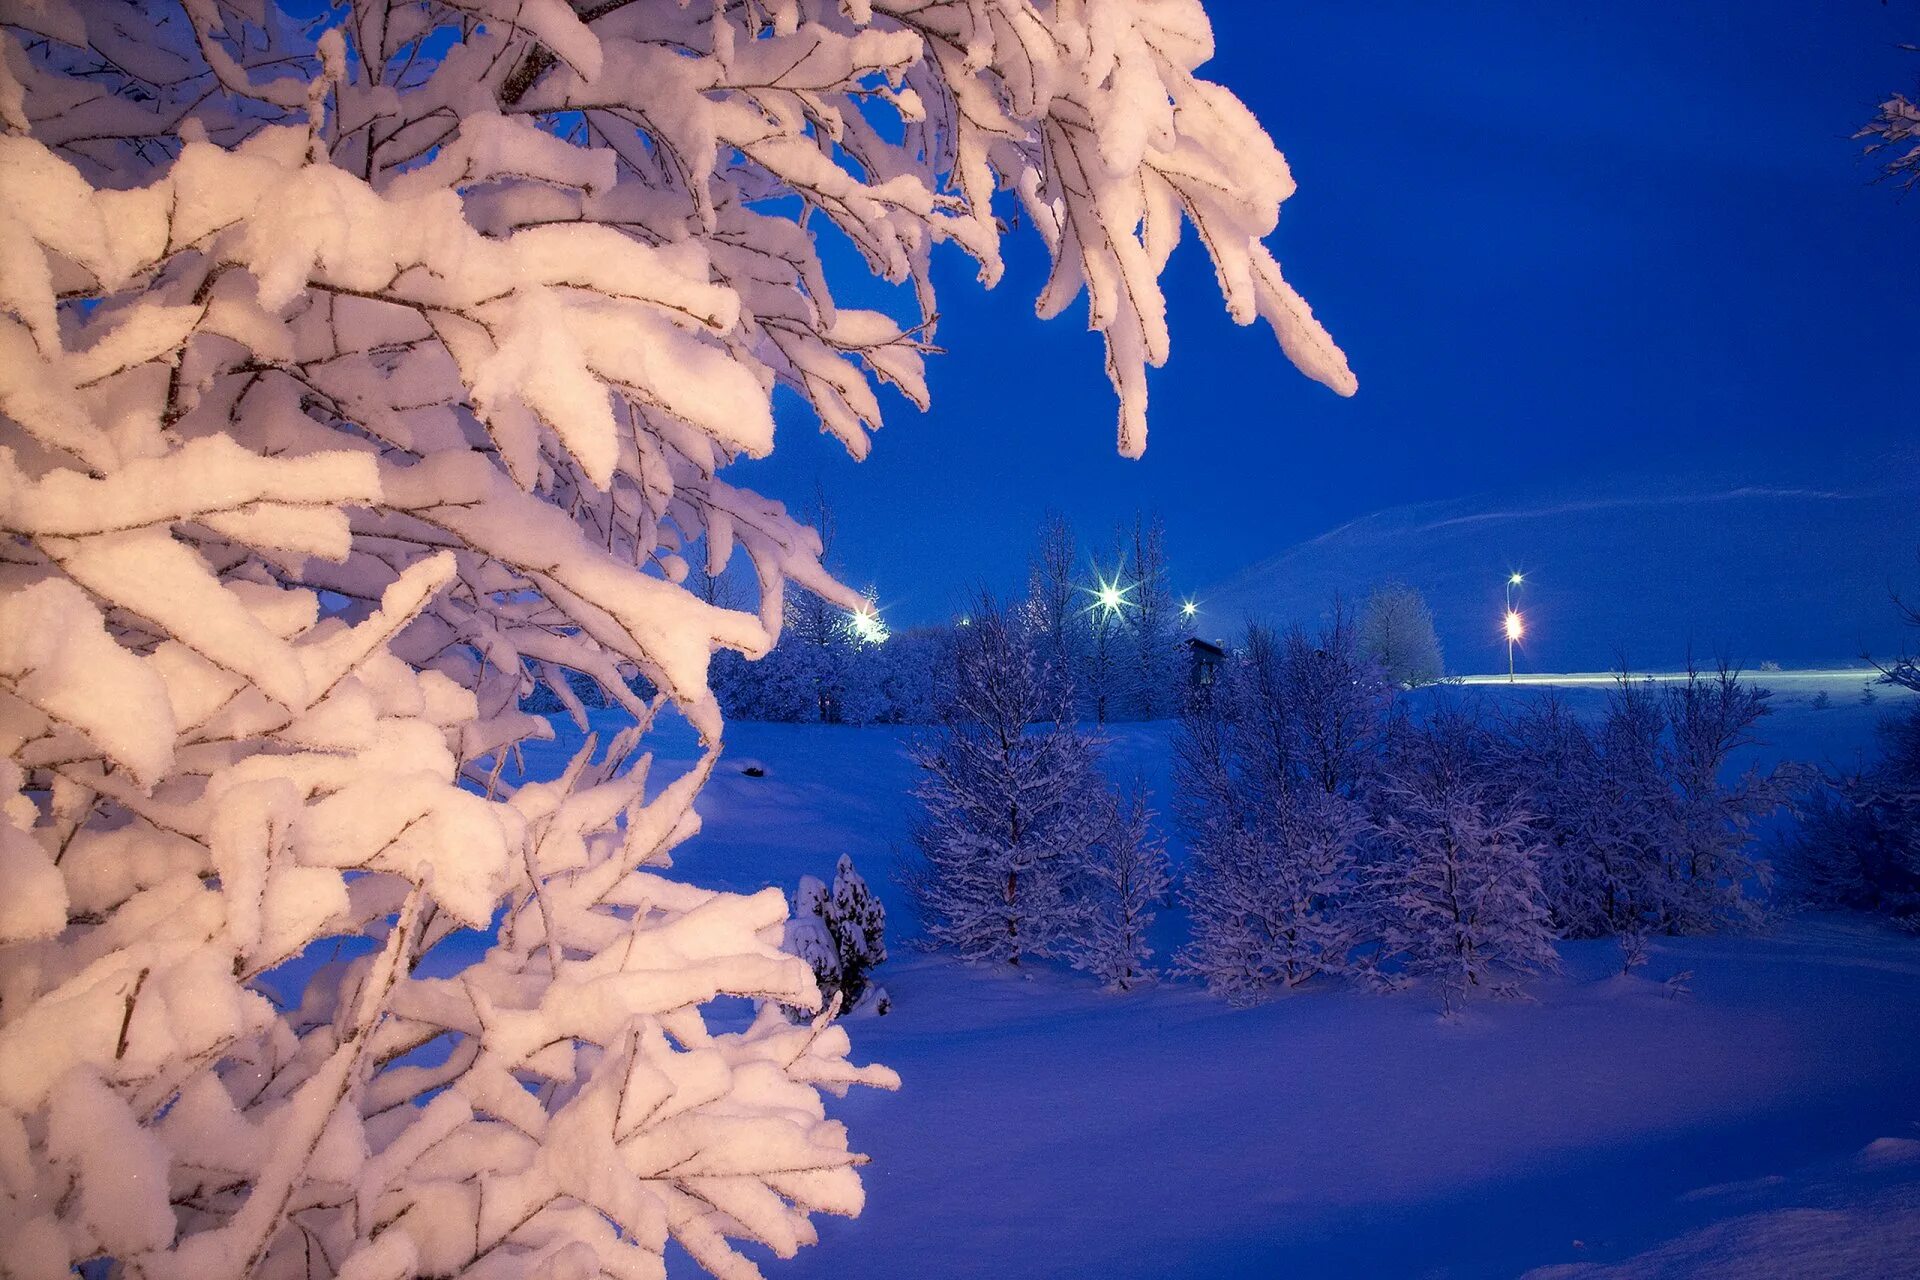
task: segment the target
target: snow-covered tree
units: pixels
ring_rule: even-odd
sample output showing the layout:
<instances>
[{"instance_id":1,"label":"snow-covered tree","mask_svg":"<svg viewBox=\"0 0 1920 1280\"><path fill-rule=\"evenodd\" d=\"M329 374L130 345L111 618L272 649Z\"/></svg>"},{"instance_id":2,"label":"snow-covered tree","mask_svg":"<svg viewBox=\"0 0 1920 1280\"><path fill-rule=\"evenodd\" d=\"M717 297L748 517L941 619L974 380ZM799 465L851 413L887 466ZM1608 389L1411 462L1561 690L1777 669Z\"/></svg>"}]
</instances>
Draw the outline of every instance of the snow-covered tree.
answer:
<instances>
[{"instance_id":1,"label":"snow-covered tree","mask_svg":"<svg viewBox=\"0 0 1920 1280\"><path fill-rule=\"evenodd\" d=\"M1864 150L1876 158L1886 179L1894 182L1904 189L1920 183L1920 104L1897 92L1880 105L1878 114L1858 130L1853 137L1869 139ZM1912 52L1920 47L1906 46Z\"/></svg>"},{"instance_id":2,"label":"snow-covered tree","mask_svg":"<svg viewBox=\"0 0 1920 1280\"><path fill-rule=\"evenodd\" d=\"M1037 543L1029 565L1029 581L1024 621L1033 634L1036 652L1063 686L1066 697L1075 698L1085 635L1081 585L1074 578L1080 567L1077 538L1063 514L1050 510L1044 517L1037 534Z\"/></svg>"},{"instance_id":3,"label":"snow-covered tree","mask_svg":"<svg viewBox=\"0 0 1920 1280\"><path fill-rule=\"evenodd\" d=\"M1664 720L1650 686L1627 683L1617 688L1598 727L1589 727L1564 700L1550 693L1531 700L1505 721L1489 762L1491 786L1532 815L1533 830L1544 848L1541 875L1556 931L1568 938L1592 938L1653 927L1666 781L1662 776Z\"/></svg>"},{"instance_id":4,"label":"snow-covered tree","mask_svg":"<svg viewBox=\"0 0 1920 1280\"><path fill-rule=\"evenodd\" d=\"M857 457L882 417L877 382L924 406L936 243L971 254L988 284L1003 270L995 191L1011 191L1054 262L1039 308L1055 315L1085 289L1119 397L1121 450L1145 446L1145 369L1169 353L1159 278L1186 219L1197 224L1235 319L1266 318L1297 365L1343 392L1353 379L1261 242L1293 186L1278 152L1231 94L1192 75L1211 45L1198 5L1129 0L1090 7L990 0L560 3L556 0L311 4L36 0L0 7L0 736L0 1257L16 1275L58 1275L93 1259L148 1277L662 1275L669 1240L716 1275L757 1275L735 1240L785 1257L815 1237L810 1214L860 1210L859 1159L820 1094L892 1074L850 1066L841 1029L789 1025L777 1007L818 1001L811 973L782 949L783 895L709 893L662 874L722 743L707 667L714 648L764 654L779 633L788 581L856 608L820 566L818 537L721 473L773 444L773 396L784 387ZM556 778L508 771L519 744L551 732L519 702L538 680L583 720L566 673L591 678L636 727L583 748ZM814 238L823 223L850 240L873 275L913 284L918 317L840 307ZM706 750L680 777L654 779L639 740L667 706L695 725ZM683 587L692 547L716 576L743 550L761 587L757 614L722 608ZM722 993L763 1002L750 1026L716 1032L701 1009ZM328 955L296 1002L269 998L287 962ZM446 943L464 929L491 933L482 958Z\"/></svg>"},{"instance_id":5,"label":"snow-covered tree","mask_svg":"<svg viewBox=\"0 0 1920 1280\"><path fill-rule=\"evenodd\" d=\"M959 638L937 734L915 745L911 757L924 773L914 791L923 809L913 834L921 859L909 882L930 938L967 956L1018 964L1024 956L1058 955L1081 920L1080 883L1090 851L1110 823L1110 804L1096 762L1096 743L1077 729L1057 683L1035 656L1028 632L988 597L981 598Z\"/></svg>"},{"instance_id":6,"label":"snow-covered tree","mask_svg":"<svg viewBox=\"0 0 1920 1280\"><path fill-rule=\"evenodd\" d=\"M831 890L815 876L801 877L785 932L786 950L808 962L823 1000L832 1010L851 1012L877 990L872 984L872 973L887 957L884 935L886 913L846 854L840 856ZM796 1020L805 1020L812 1015L804 1008L789 1010Z\"/></svg>"},{"instance_id":7,"label":"snow-covered tree","mask_svg":"<svg viewBox=\"0 0 1920 1280\"><path fill-rule=\"evenodd\" d=\"M824 916L839 955L842 987L850 1007L865 998L870 987L872 972L888 958L885 943L885 910L860 874L854 869L850 856L843 853L838 860L830 898Z\"/></svg>"},{"instance_id":8,"label":"snow-covered tree","mask_svg":"<svg viewBox=\"0 0 1920 1280\"><path fill-rule=\"evenodd\" d=\"M1376 972L1395 980L1430 980L1448 1008L1473 991L1506 992L1528 973L1558 968L1558 959L1539 870L1542 851L1523 808L1496 796L1484 781L1488 747L1482 727L1460 711L1442 708L1423 724L1404 719L1396 726L1387 779L1379 792L1375 859L1367 871L1368 906L1380 946Z\"/></svg>"},{"instance_id":9,"label":"snow-covered tree","mask_svg":"<svg viewBox=\"0 0 1920 1280\"><path fill-rule=\"evenodd\" d=\"M1152 950L1146 935L1170 887L1170 865L1164 842L1154 829L1145 786L1138 781L1108 816L1103 835L1089 850L1086 866L1085 919L1073 948L1073 964L1096 975L1116 990L1127 991L1149 978Z\"/></svg>"},{"instance_id":10,"label":"snow-covered tree","mask_svg":"<svg viewBox=\"0 0 1920 1280\"><path fill-rule=\"evenodd\" d=\"M1821 775L1798 803L1801 823L1788 839L1796 890L1815 905L1879 911L1920 926L1920 711L1909 708L1887 717L1878 727L1882 751L1856 771Z\"/></svg>"},{"instance_id":11,"label":"snow-covered tree","mask_svg":"<svg viewBox=\"0 0 1920 1280\"><path fill-rule=\"evenodd\" d=\"M1779 771L1750 767L1736 776L1728 776L1732 754L1756 743L1755 726L1769 711L1769 692L1742 679L1725 664L1709 675L1690 666L1686 679L1663 686L1669 747L1662 773L1668 780L1658 925L1670 932L1704 932L1731 922L1751 919L1758 908L1751 889L1766 882L1770 869L1753 856L1755 829L1762 818L1785 804L1785 780Z\"/></svg>"},{"instance_id":12,"label":"snow-covered tree","mask_svg":"<svg viewBox=\"0 0 1920 1280\"><path fill-rule=\"evenodd\" d=\"M1256 625L1203 699L1190 707L1177 740L1176 807L1193 852L1180 897L1190 910L1191 938L1178 957L1179 967L1230 999L1246 1001L1330 971L1342 972L1358 935L1355 897L1367 820L1362 801L1376 768L1387 700L1364 678L1370 669L1352 650L1352 632L1335 621L1314 643L1296 628L1283 637Z\"/></svg>"},{"instance_id":13,"label":"snow-covered tree","mask_svg":"<svg viewBox=\"0 0 1920 1280\"><path fill-rule=\"evenodd\" d=\"M1176 713L1181 703L1181 685L1175 660L1177 608L1168 579L1164 521L1159 517L1147 518L1137 513L1130 529L1123 529L1118 540L1126 549L1131 564L1129 606L1124 612L1129 650L1131 715L1144 720L1160 719Z\"/></svg>"},{"instance_id":14,"label":"snow-covered tree","mask_svg":"<svg viewBox=\"0 0 1920 1280\"><path fill-rule=\"evenodd\" d=\"M1377 587L1369 597L1359 622L1359 649L1376 662L1389 681L1408 688L1432 683L1444 676L1444 662L1431 611L1419 591L1395 582Z\"/></svg>"}]
</instances>

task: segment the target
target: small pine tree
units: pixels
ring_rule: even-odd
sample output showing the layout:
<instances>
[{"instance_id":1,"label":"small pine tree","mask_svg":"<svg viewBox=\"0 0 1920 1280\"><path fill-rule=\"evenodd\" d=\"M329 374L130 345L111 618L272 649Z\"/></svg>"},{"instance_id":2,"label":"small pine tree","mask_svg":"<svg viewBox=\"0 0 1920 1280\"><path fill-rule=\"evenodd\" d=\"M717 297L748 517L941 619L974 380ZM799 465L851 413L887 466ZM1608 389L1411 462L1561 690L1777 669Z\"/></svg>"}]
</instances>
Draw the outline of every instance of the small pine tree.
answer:
<instances>
[{"instance_id":1,"label":"small pine tree","mask_svg":"<svg viewBox=\"0 0 1920 1280\"><path fill-rule=\"evenodd\" d=\"M922 859L906 878L931 939L974 959L994 959L1017 965L1023 957L1057 955L1078 922L1077 890L1088 850L1102 831L1106 791L1095 765L1095 742L1075 729L1058 683L1035 657L1029 636L989 597L983 596L957 639L950 683L942 703L939 735L914 746L910 757L925 773L914 791L923 811L913 836Z\"/></svg>"},{"instance_id":2,"label":"small pine tree","mask_svg":"<svg viewBox=\"0 0 1920 1280\"><path fill-rule=\"evenodd\" d=\"M831 892L816 876L802 876L795 893L792 914L786 925L784 949L807 962L820 989L821 1008L847 1012L859 1007L876 988L870 980L874 971L887 957L884 935L886 913L846 854L840 855ZM819 1011L791 1006L786 1010L794 1021L809 1021Z\"/></svg>"},{"instance_id":3,"label":"small pine tree","mask_svg":"<svg viewBox=\"0 0 1920 1280\"><path fill-rule=\"evenodd\" d=\"M842 989L842 967L838 948L828 926L827 910L830 899L825 884L811 875L801 877L794 895L792 912L784 927L783 949L805 961L812 972L821 997L819 1010L799 1006L783 1006L790 1019L797 1022L809 1021L824 1010L835 1009L834 998Z\"/></svg>"},{"instance_id":4,"label":"small pine tree","mask_svg":"<svg viewBox=\"0 0 1920 1280\"><path fill-rule=\"evenodd\" d=\"M824 905L823 917L839 960L840 984L848 1008L855 1007L868 996L873 972L887 958L884 908L872 893L863 877L854 868L850 856L843 853L838 860L831 895Z\"/></svg>"},{"instance_id":5,"label":"small pine tree","mask_svg":"<svg viewBox=\"0 0 1920 1280\"><path fill-rule=\"evenodd\" d=\"M1112 809L1104 837L1091 849L1087 865L1086 919L1075 948L1074 963L1104 980L1113 989L1125 991L1152 977L1148 964L1153 954L1146 936L1159 907L1166 899L1170 883L1170 866L1164 843L1153 828L1144 785L1137 782L1122 804Z\"/></svg>"}]
</instances>

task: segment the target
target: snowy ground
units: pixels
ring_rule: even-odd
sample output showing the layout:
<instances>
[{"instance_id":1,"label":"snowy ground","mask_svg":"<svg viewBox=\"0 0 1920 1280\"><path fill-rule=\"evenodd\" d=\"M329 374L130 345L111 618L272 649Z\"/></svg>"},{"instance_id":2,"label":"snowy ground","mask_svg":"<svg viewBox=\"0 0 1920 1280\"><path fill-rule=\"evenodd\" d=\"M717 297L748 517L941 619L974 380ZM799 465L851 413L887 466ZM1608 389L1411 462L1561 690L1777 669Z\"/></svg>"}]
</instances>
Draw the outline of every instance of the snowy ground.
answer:
<instances>
[{"instance_id":1,"label":"snowy ground","mask_svg":"<svg viewBox=\"0 0 1920 1280\"><path fill-rule=\"evenodd\" d=\"M1663 941L1642 976L1619 978L1612 943L1566 945L1564 974L1536 986L1534 1002L1486 1003L1448 1023L1420 996L1383 997L1329 987L1251 1009L1232 1009L1182 984L1117 998L1075 974L979 970L897 944L883 975L896 1011L852 1024L857 1056L891 1064L906 1080L899 1095L857 1094L836 1108L872 1160L866 1215L822 1222L822 1245L768 1271L792 1277L1467 1276L1611 1277L1920 1276L1920 941L1861 918L1800 916L1757 936ZM899 939L913 926L889 871L905 844L913 770L899 752L906 730L740 724L730 727L727 761L701 801L706 830L681 852L680 869L694 881L743 888L827 873L849 851L886 900ZM1846 762L1870 744L1872 724L1904 694L1861 703L1858 673L1782 682L1758 758ZM1108 766L1167 794L1170 725L1114 730ZM1539 690L1499 687L1422 696L1520 698ZM1562 696L1598 708L1605 688L1575 684ZM1665 980L1685 971L1691 995L1670 996ZM1170 945L1181 921L1162 922Z\"/></svg>"}]
</instances>

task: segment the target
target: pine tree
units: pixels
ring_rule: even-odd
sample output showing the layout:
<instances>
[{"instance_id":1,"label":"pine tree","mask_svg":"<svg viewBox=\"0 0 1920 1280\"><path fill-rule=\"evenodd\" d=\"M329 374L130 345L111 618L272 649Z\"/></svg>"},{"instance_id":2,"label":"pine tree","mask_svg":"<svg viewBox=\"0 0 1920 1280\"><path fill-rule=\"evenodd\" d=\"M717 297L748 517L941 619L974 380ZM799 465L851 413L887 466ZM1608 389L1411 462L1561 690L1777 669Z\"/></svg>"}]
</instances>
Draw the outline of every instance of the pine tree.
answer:
<instances>
[{"instance_id":1,"label":"pine tree","mask_svg":"<svg viewBox=\"0 0 1920 1280\"><path fill-rule=\"evenodd\" d=\"M838 957L840 986L849 1009L860 1004L868 995L874 970L887 959L884 908L872 893L863 877L854 869L850 856L843 853L837 863L831 894L822 913Z\"/></svg>"},{"instance_id":2,"label":"pine tree","mask_svg":"<svg viewBox=\"0 0 1920 1280\"><path fill-rule=\"evenodd\" d=\"M819 1004L786 1005L788 1015L794 1022L809 1022L822 1008L844 1012L843 967L839 949L827 919L830 901L826 885L815 876L801 876L794 895L791 913L784 927L783 949L806 962L818 990Z\"/></svg>"},{"instance_id":3,"label":"pine tree","mask_svg":"<svg viewBox=\"0 0 1920 1280\"><path fill-rule=\"evenodd\" d=\"M885 912L845 853L840 856L831 890L815 876L802 876L796 889L792 914L786 925L784 949L807 962L820 992L818 1006L788 1006L789 1016L795 1021L809 1021L821 1007L840 1013L852 1012L876 990L871 983L872 973L887 957L884 937Z\"/></svg>"},{"instance_id":4,"label":"pine tree","mask_svg":"<svg viewBox=\"0 0 1920 1280\"><path fill-rule=\"evenodd\" d=\"M1023 957L1058 955L1080 921L1079 884L1089 850L1104 828L1105 787L1097 771L1094 741L1077 731L1056 684L1036 658L1028 635L989 597L982 597L958 640L951 683L940 712L940 733L914 746L911 758L925 772L914 791L923 811L913 834L922 862L909 881L929 936L969 958L1019 964Z\"/></svg>"}]
</instances>

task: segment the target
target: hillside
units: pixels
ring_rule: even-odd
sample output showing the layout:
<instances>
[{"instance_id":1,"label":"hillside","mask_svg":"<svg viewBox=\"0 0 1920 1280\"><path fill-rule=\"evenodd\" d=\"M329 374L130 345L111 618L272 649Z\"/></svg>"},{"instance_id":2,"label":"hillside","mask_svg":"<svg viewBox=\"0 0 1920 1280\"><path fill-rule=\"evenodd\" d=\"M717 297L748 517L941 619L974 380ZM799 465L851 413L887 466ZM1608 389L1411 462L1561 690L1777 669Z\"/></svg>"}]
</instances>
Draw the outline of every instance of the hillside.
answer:
<instances>
[{"instance_id":1,"label":"hillside","mask_svg":"<svg viewBox=\"0 0 1920 1280\"><path fill-rule=\"evenodd\" d=\"M1751 667L1770 660L1789 666L1852 663L1863 650L1888 653L1904 639L1888 600L1889 587L1920 587L1920 488L1854 492L1750 487L1715 491L1618 493L1608 497L1499 503L1476 499L1393 508L1362 518L1261 561L1201 594L1207 634L1231 636L1250 618L1283 621L1318 618L1336 593L1357 597L1382 579L1397 579L1421 590L1432 607L1451 672L1488 672L1506 665L1500 630L1503 582L1511 570L1526 574L1521 602L1529 630L1517 663L1521 670L1609 669L1621 654L1638 669L1674 666L1691 650L1705 658L1722 652Z\"/></svg>"}]
</instances>

